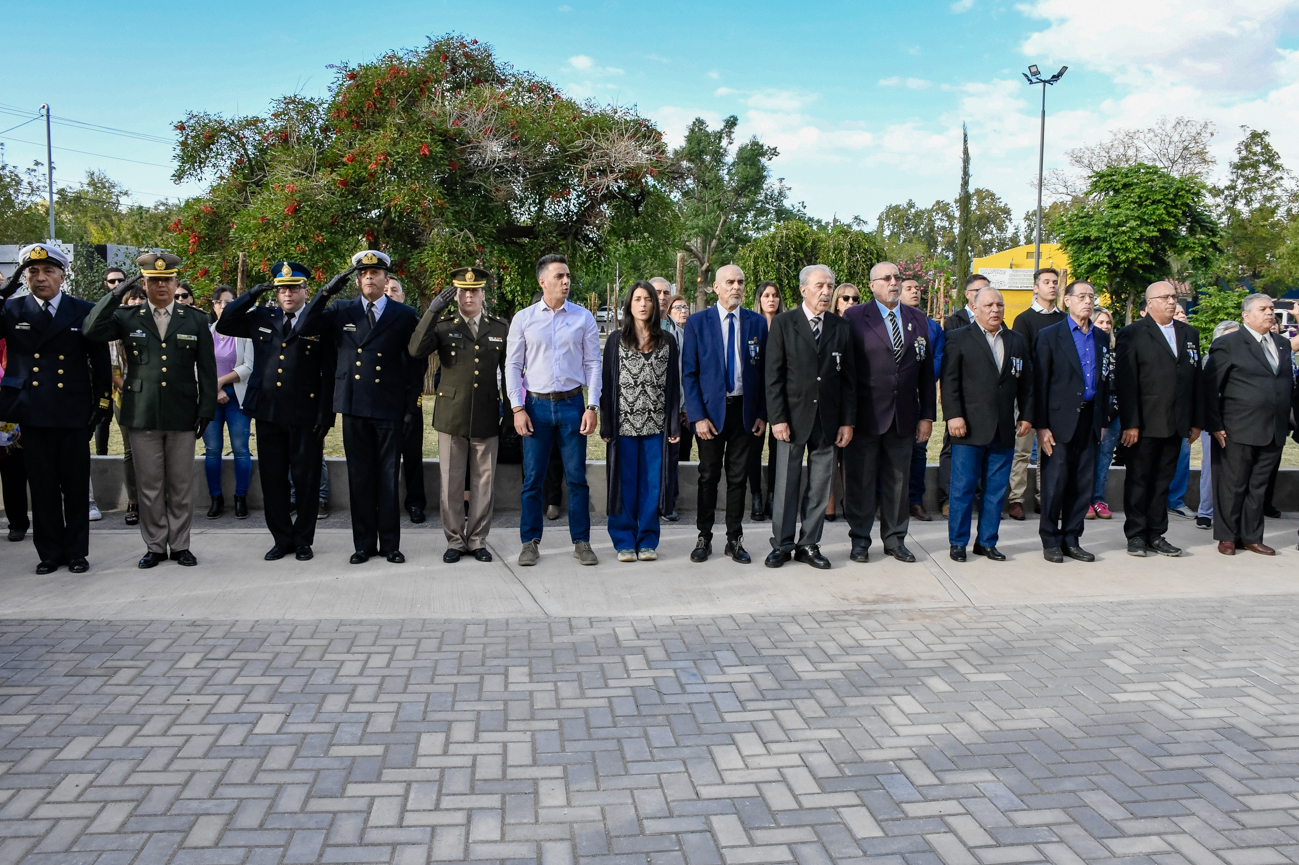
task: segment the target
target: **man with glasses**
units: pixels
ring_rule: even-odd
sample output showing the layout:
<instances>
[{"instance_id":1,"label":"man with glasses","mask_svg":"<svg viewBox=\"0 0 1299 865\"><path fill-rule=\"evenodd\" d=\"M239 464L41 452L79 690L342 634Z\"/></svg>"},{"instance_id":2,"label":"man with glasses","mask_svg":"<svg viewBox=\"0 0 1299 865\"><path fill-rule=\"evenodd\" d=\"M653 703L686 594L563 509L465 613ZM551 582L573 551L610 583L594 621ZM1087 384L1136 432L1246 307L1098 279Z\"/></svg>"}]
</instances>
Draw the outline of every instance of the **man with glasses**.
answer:
<instances>
[{"instance_id":1,"label":"man with glasses","mask_svg":"<svg viewBox=\"0 0 1299 865\"><path fill-rule=\"evenodd\" d=\"M1173 285L1161 280L1149 286L1145 294L1147 315L1118 331L1116 384L1122 433L1120 443L1124 450L1125 480L1124 489L1125 531L1128 555L1144 557L1149 550L1167 556L1179 556L1182 551L1164 538L1168 526L1167 497L1183 441L1199 437L1203 413L1199 333L1196 328L1175 320L1177 301Z\"/></svg>"},{"instance_id":2,"label":"man with glasses","mask_svg":"<svg viewBox=\"0 0 1299 865\"><path fill-rule=\"evenodd\" d=\"M319 486L324 438L335 423L333 396L337 350L333 342L318 335L302 336L299 326L309 293L307 283L312 274L302 263L283 261L272 266L273 282L261 284L227 304L215 328L219 334L250 339L254 349L254 363L242 407L257 422L258 462L267 525L275 544L263 557L271 562L292 553L299 562L312 559L317 514L313 492ZM273 290L276 306L260 305L259 298ZM294 519L291 490L300 491Z\"/></svg>"},{"instance_id":3,"label":"man with glasses","mask_svg":"<svg viewBox=\"0 0 1299 865\"><path fill-rule=\"evenodd\" d=\"M924 505L928 451L928 442L916 441L913 445L909 482L910 517L926 522L933 520ZM939 378L945 346L945 332L941 324L926 315L930 351L935 380ZM921 286L918 280L911 278L903 278L901 285L900 303L919 311L921 303Z\"/></svg>"},{"instance_id":4,"label":"man with glasses","mask_svg":"<svg viewBox=\"0 0 1299 865\"><path fill-rule=\"evenodd\" d=\"M1028 344L1030 359L1035 357L1037 335L1045 328L1064 321L1065 315L1056 305L1059 275L1055 268L1047 267L1034 271L1033 298L1029 308L1019 313L1012 324L1012 329L1024 337ZM1021 521L1026 518L1025 505L1027 498L1028 472L1035 437L1027 436L1016 440L1015 451L1010 478L1007 515L1013 519ZM1031 417L1034 408L1026 405L1022 410Z\"/></svg>"},{"instance_id":5,"label":"man with glasses","mask_svg":"<svg viewBox=\"0 0 1299 865\"><path fill-rule=\"evenodd\" d=\"M1062 563L1066 557L1085 562L1094 562L1095 556L1081 548L1080 541L1094 486L1096 453L1107 421L1106 414L1114 373L1108 333L1092 325L1091 318L1096 298L1095 288L1086 281L1073 281L1066 287L1064 301L1069 314L1065 321L1039 331L1034 362L1034 419L1039 449L1041 502L1040 533L1046 561Z\"/></svg>"},{"instance_id":6,"label":"man with glasses","mask_svg":"<svg viewBox=\"0 0 1299 865\"><path fill-rule=\"evenodd\" d=\"M870 285L874 301L852 306L844 315L851 331L855 356L857 409L855 434L844 450L846 485L846 510L852 547L850 558L856 562L868 562L871 531L877 506L877 474L879 478L880 537L885 553L904 563L916 560L904 543L909 527L909 475L914 445L928 442L936 414L936 390L928 321L920 310L900 303L901 273L893 262L879 262L870 271Z\"/></svg>"}]
</instances>

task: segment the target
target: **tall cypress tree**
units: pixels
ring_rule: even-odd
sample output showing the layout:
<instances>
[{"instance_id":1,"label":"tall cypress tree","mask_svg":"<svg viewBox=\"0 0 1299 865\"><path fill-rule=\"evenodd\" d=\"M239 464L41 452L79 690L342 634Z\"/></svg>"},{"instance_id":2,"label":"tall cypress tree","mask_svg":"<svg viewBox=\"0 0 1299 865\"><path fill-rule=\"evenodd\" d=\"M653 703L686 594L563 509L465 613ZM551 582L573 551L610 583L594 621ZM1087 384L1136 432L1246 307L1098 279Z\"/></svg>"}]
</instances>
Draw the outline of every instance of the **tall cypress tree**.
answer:
<instances>
[{"instance_id":1,"label":"tall cypress tree","mask_svg":"<svg viewBox=\"0 0 1299 865\"><path fill-rule=\"evenodd\" d=\"M957 235L954 266L956 275L956 285L958 289L962 288L970 270L970 239L972 222L971 213L970 174L970 158L968 144L968 132L964 123L962 127L963 135L962 170L958 203L958 216ZM964 293L958 290L956 301L963 304Z\"/></svg>"}]
</instances>

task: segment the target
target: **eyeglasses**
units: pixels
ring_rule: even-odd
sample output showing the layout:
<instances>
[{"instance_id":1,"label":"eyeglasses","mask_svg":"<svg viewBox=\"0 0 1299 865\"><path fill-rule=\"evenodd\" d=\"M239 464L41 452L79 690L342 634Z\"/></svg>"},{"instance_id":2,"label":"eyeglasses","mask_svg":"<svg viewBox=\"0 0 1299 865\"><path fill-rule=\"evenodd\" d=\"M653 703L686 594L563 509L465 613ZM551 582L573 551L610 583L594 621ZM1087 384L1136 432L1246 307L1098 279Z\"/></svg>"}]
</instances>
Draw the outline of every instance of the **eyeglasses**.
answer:
<instances>
[{"instance_id":1,"label":"eyeglasses","mask_svg":"<svg viewBox=\"0 0 1299 865\"><path fill-rule=\"evenodd\" d=\"M1165 294L1147 298L1147 303L1157 301L1165 301L1174 300L1176 296L1175 294Z\"/></svg>"},{"instance_id":2,"label":"eyeglasses","mask_svg":"<svg viewBox=\"0 0 1299 865\"><path fill-rule=\"evenodd\" d=\"M106 284L111 285L116 285L121 283L125 281L125 278L121 277L115 278L108 278L105 280Z\"/></svg>"},{"instance_id":3,"label":"eyeglasses","mask_svg":"<svg viewBox=\"0 0 1299 865\"><path fill-rule=\"evenodd\" d=\"M898 282L902 282L902 277L897 274L890 274L888 275L876 278L871 281Z\"/></svg>"},{"instance_id":4,"label":"eyeglasses","mask_svg":"<svg viewBox=\"0 0 1299 865\"><path fill-rule=\"evenodd\" d=\"M840 301L848 301L853 303L860 302L860 295L844 294L840 296Z\"/></svg>"},{"instance_id":5,"label":"eyeglasses","mask_svg":"<svg viewBox=\"0 0 1299 865\"><path fill-rule=\"evenodd\" d=\"M175 298L182 300L189 299L193 296L189 293L183 292L179 292L175 294Z\"/></svg>"},{"instance_id":6,"label":"eyeglasses","mask_svg":"<svg viewBox=\"0 0 1299 865\"><path fill-rule=\"evenodd\" d=\"M670 311L674 312L679 311L688 311L688 306L684 304L676 304L670 307Z\"/></svg>"}]
</instances>

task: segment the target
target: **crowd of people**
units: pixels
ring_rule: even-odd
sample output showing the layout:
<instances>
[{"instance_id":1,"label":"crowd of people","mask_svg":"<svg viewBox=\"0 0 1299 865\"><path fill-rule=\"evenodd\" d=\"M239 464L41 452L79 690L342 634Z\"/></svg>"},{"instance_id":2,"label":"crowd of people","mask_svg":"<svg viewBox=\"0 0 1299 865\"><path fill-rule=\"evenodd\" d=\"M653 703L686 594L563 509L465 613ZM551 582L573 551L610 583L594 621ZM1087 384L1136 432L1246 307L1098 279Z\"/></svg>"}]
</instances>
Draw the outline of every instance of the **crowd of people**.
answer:
<instances>
[{"instance_id":1,"label":"crowd of people","mask_svg":"<svg viewBox=\"0 0 1299 865\"><path fill-rule=\"evenodd\" d=\"M595 565L586 459L589 435L606 443L608 531L619 562L656 560L661 520L677 521L681 461L698 449L695 564L711 558L719 492L725 478L723 555L742 565L753 561L743 542L746 496L751 500L750 525L771 519L767 567L794 561L829 569L819 545L826 520L847 520L853 562L868 562L874 533L887 556L914 563L906 542L911 519L934 520L925 506L927 450L941 402L943 425L938 489L953 561L972 554L1005 561L997 545L1002 514L1022 520L1032 505L1027 470L1037 452L1039 532L1046 561L1095 561L1081 543L1087 519L1111 519L1105 491L1116 450L1124 463L1124 531L1129 555L1181 555L1166 537L1170 512L1183 517L1190 441L1204 446L1198 526L1212 529L1220 552L1274 554L1262 534L1296 393L1290 342L1276 333L1272 299L1259 293L1244 298L1241 322L1223 321L1206 352L1168 281L1149 285L1138 318L1120 329L1085 279L1062 287L1052 267L1035 271L1032 305L1007 326L1002 294L979 274L965 282L965 306L939 323L920 309L921 287L888 261L870 269L868 294L817 263L799 272L800 304L789 310L774 282L750 287L736 264L716 270L713 306L697 311L661 276L631 284L604 342L594 315L569 299L571 273L563 255L544 255L537 263L538 298L507 321L486 311L493 275L477 267L459 268L421 316L407 303L385 252L365 249L312 296L310 270L291 260L272 265L272 279L240 295L224 285L211 292L211 314L197 308L172 253L140 255L136 277L111 268L103 298L94 305L62 291L69 261L59 247L38 243L22 248L17 269L0 290L3 381L0 385L0 474L12 541L26 536L28 487L39 573L89 570L90 439L103 452L114 417L123 437L128 524L138 524L147 549L138 567L199 563L190 549L195 440L203 439L211 519L224 513L223 452L233 453L235 517L247 518L254 421L266 522L274 543L264 558L311 560L315 526L329 505L323 442L341 414L355 565L377 556L401 564L401 514L424 521L423 403L430 360L437 356L432 424L438 438L445 563L488 560L495 480L502 436L520 437L523 463L519 566L538 563L545 519L559 514L551 486L567 490L569 537L580 565ZM358 298L334 299L354 282Z\"/></svg>"}]
</instances>

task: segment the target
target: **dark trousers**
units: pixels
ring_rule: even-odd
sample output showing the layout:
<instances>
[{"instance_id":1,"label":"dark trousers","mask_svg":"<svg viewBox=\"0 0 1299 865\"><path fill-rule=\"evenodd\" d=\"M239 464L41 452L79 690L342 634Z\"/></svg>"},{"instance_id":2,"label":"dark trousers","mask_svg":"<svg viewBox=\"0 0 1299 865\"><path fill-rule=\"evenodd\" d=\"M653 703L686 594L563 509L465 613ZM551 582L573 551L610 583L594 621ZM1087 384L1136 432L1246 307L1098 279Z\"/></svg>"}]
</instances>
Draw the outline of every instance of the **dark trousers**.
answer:
<instances>
[{"instance_id":1,"label":"dark trousers","mask_svg":"<svg viewBox=\"0 0 1299 865\"><path fill-rule=\"evenodd\" d=\"M724 469L727 483L725 517L727 541L741 539L746 490L745 485L750 448L759 446L757 437L743 426L743 397L729 397L726 401L726 416L721 429L711 440L698 439L699 463L697 528L701 536L711 539L718 497L718 488Z\"/></svg>"},{"instance_id":2,"label":"dark trousers","mask_svg":"<svg viewBox=\"0 0 1299 865\"><path fill-rule=\"evenodd\" d=\"M764 471L762 459L764 450L762 441L759 437L750 450L747 465L749 491L754 501L765 504L773 497L776 478L776 440L768 425L767 440L768 461L765 473L765 494L763 480Z\"/></svg>"},{"instance_id":3,"label":"dark trousers","mask_svg":"<svg viewBox=\"0 0 1299 865\"><path fill-rule=\"evenodd\" d=\"M95 455L104 456L108 454L109 438L111 425L113 421L112 417L108 417L101 421L95 428L94 436L95 442Z\"/></svg>"},{"instance_id":4,"label":"dark trousers","mask_svg":"<svg viewBox=\"0 0 1299 865\"><path fill-rule=\"evenodd\" d=\"M1055 442L1052 454L1048 455L1039 447L1040 483L1041 497L1039 531L1044 549L1079 546L1095 483L1095 463L1099 443L1093 434L1093 403L1087 402L1083 406L1078 417L1076 430L1070 443Z\"/></svg>"},{"instance_id":5,"label":"dark trousers","mask_svg":"<svg viewBox=\"0 0 1299 865\"><path fill-rule=\"evenodd\" d=\"M0 448L0 484L3 494L3 503L9 529L16 529L26 532L30 527L30 520L28 514L28 479L22 448L14 446Z\"/></svg>"},{"instance_id":6,"label":"dark trousers","mask_svg":"<svg viewBox=\"0 0 1299 865\"><path fill-rule=\"evenodd\" d=\"M926 487L927 454L928 446L927 442L915 442L912 451L909 481L909 500L911 505L923 505Z\"/></svg>"},{"instance_id":7,"label":"dark trousers","mask_svg":"<svg viewBox=\"0 0 1299 865\"><path fill-rule=\"evenodd\" d=\"M294 489L313 490L318 486L322 463L322 448L310 425L283 425L257 420L258 462L267 525L277 546L290 550L313 545L318 509L318 497L308 494L298 503L296 519L292 518Z\"/></svg>"},{"instance_id":8,"label":"dark trousers","mask_svg":"<svg viewBox=\"0 0 1299 865\"><path fill-rule=\"evenodd\" d=\"M401 422L343 414L343 437L348 471L349 499L355 551L370 554L398 551L400 539L400 511L398 489L400 447L402 438ZM313 489L312 485L301 489Z\"/></svg>"},{"instance_id":9,"label":"dark trousers","mask_svg":"<svg viewBox=\"0 0 1299 865\"><path fill-rule=\"evenodd\" d=\"M1281 445L1252 446L1234 442L1229 438L1224 448L1213 448L1212 463L1214 505L1213 532L1215 540L1235 542L1239 546L1262 543L1264 528L1264 497L1269 481L1280 461L1282 450Z\"/></svg>"},{"instance_id":10,"label":"dark trousers","mask_svg":"<svg viewBox=\"0 0 1299 865\"><path fill-rule=\"evenodd\" d=\"M1168 526L1167 504L1169 487L1175 473L1183 439L1175 436L1155 438L1142 435L1133 447L1121 447L1125 466L1124 505L1125 514L1124 531L1127 540L1140 539L1147 542L1165 534Z\"/></svg>"},{"instance_id":11,"label":"dark trousers","mask_svg":"<svg viewBox=\"0 0 1299 865\"><path fill-rule=\"evenodd\" d=\"M949 502L951 479L952 442L944 421L943 425L943 443L940 452L938 476L938 502L940 508Z\"/></svg>"},{"instance_id":12,"label":"dark trousers","mask_svg":"<svg viewBox=\"0 0 1299 865\"><path fill-rule=\"evenodd\" d=\"M89 530L87 495L90 476L90 455L87 429L83 427L69 428L35 427L23 429L21 450L31 490L33 540L40 560L65 563L72 559L87 557Z\"/></svg>"},{"instance_id":13,"label":"dark trousers","mask_svg":"<svg viewBox=\"0 0 1299 865\"><path fill-rule=\"evenodd\" d=\"M417 423L412 423L409 432L404 433L401 448L402 472L404 476L406 491L403 504L405 508L417 507L423 510L427 505L423 467L423 441L424 433L423 420L420 416Z\"/></svg>"},{"instance_id":14,"label":"dark trousers","mask_svg":"<svg viewBox=\"0 0 1299 865\"><path fill-rule=\"evenodd\" d=\"M880 511L880 533L883 549L890 551L903 544L909 527L908 479L910 462L915 436L898 434L894 428L880 435L855 435L844 450L846 514L853 546L869 546L877 505Z\"/></svg>"},{"instance_id":15,"label":"dark trousers","mask_svg":"<svg viewBox=\"0 0 1299 865\"><path fill-rule=\"evenodd\" d=\"M668 445L668 457L670 464L668 479L669 485L667 499L668 509L667 513L675 512L680 491L679 474L679 465L682 459L689 461L692 445L692 436L691 425L684 420L685 416L683 413L681 436L679 443Z\"/></svg>"}]
</instances>

